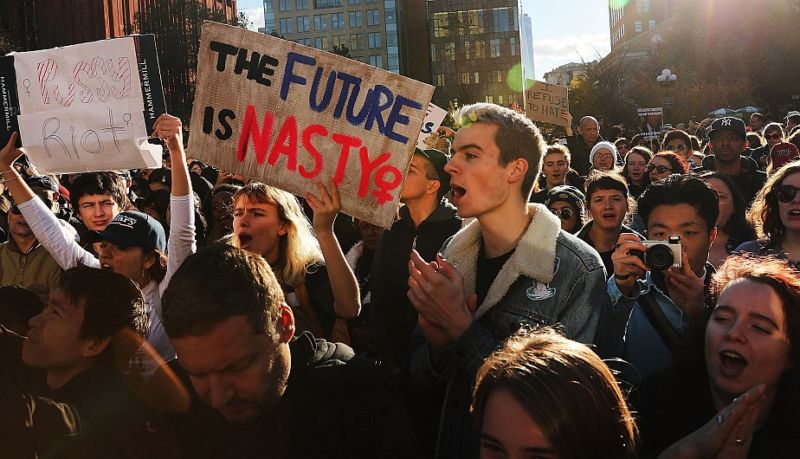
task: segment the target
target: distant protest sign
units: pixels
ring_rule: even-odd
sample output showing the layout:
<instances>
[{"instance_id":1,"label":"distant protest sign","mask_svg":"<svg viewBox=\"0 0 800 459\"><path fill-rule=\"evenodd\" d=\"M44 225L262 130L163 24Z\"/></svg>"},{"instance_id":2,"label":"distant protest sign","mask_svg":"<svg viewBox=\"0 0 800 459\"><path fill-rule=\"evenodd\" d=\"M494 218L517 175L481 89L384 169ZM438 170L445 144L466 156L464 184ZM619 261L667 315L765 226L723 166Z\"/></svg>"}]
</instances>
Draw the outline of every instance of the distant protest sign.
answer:
<instances>
[{"instance_id":1,"label":"distant protest sign","mask_svg":"<svg viewBox=\"0 0 800 459\"><path fill-rule=\"evenodd\" d=\"M567 120L562 118L562 114L569 112L568 91L566 87L554 85L539 81L534 81L533 85L525 91L525 113L528 118L534 121L544 122L560 126L567 126Z\"/></svg>"},{"instance_id":2,"label":"distant protest sign","mask_svg":"<svg viewBox=\"0 0 800 459\"><path fill-rule=\"evenodd\" d=\"M417 148L424 150L425 149L435 148L437 142L439 138L437 130L444 120L447 115L447 111L439 107L432 103L429 103L427 109L422 128L417 140Z\"/></svg>"},{"instance_id":3,"label":"distant protest sign","mask_svg":"<svg viewBox=\"0 0 800 459\"><path fill-rule=\"evenodd\" d=\"M388 228L395 215L403 181L407 172L433 90L432 86L355 61L274 37L207 21L202 28L195 98L190 131L189 154L226 170L253 178L302 196L309 191L316 191L315 182L329 183L332 177L339 188L344 213Z\"/></svg>"},{"instance_id":4,"label":"distant protest sign","mask_svg":"<svg viewBox=\"0 0 800 459\"><path fill-rule=\"evenodd\" d=\"M638 108L637 110L640 121L640 131L642 138L649 141L656 140L660 141L660 137L662 132L663 114L663 107L653 107L651 108Z\"/></svg>"},{"instance_id":5,"label":"distant protest sign","mask_svg":"<svg viewBox=\"0 0 800 459\"><path fill-rule=\"evenodd\" d=\"M0 58L0 104L2 108L2 122L0 126L0 140L4 145L13 131L20 131L22 149L39 169L49 173L67 173L87 171L159 167L161 163L161 146L148 144L146 140L156 118L166 111L157 58L155 40L152 35L139 35L44 50L10 54Z\"/></svg>"}]
</instances>

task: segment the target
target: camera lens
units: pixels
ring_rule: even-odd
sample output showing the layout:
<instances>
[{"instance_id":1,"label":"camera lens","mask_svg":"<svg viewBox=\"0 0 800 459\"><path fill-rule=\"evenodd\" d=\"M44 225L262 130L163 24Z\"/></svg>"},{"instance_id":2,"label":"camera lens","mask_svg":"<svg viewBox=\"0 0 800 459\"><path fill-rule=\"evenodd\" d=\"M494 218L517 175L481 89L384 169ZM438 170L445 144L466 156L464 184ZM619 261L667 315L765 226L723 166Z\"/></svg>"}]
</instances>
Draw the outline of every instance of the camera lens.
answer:
<instances>
[{"instance_id":1,"label":"camera lens","mask_svg":"<svg viewBox=\"0 0 800 459\"><path fill-rule=\"evenodd\" d=\"M661 271L666 269L673 265L674 259L672 250L666 245L662 244L654 245L646 251L644 261L652 270Z\"/></svg>"}]
</instances>

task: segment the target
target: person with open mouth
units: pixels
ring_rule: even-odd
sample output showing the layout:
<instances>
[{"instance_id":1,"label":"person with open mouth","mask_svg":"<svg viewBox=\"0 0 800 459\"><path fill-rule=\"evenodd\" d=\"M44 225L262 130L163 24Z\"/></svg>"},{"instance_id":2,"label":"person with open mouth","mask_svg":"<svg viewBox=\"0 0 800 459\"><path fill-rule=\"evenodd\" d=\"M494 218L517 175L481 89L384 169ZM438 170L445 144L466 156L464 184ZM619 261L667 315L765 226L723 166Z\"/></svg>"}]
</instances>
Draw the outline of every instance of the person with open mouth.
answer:
<instances>
[{"instance_id":1,"label":"person with open mouth","mask_svg":"<svg viewBox=\"0 0 800 459\"><path fill-rule=\"evenodd\" d=\"M641 195L650 183L650 177L647 168L648 163L652 160L653 156L652 152L648 149L644 147L633 147L625 158L625 164L621 173L628 183L628 192L635 200Z\"/></svg>"},{"instance_id":2,"label":"person with open mouth","mask_svg":"<svg viewBox=\"0 0 800 459\"><path fill-rule=\"evenodd\" d=\"M186 258L196 250L194 223L194 209L193 194L183 146L182 122L179 118L164 113L156 120L153 136L161 139L165 142L176 167L172 169L172 175L170 236L168 241L161 224L150 216L140 212L128 211L118 213L104 229L87 233L87 242L98 242L99 258L76 242L72 234L64 230L52 212L34 194L10 165L23 153L14 147L16 133L12 135L8 143L0 152L0 169L14 199L36 237L64 270L79 266L108 269L127 277L136 283L145 297L150 323L148 343L166 362L175 357L175 351L161 324L160 315L161 296L172 276ZM162 364L144 354L153 354L142 351L131 362L131 368L148 378Z\"/></svg>"},{"instance_id":3,"label":"person with open mouth","mask_svg":"<svg viewBox=\"0 0 800 459\"><path fill-rule=\"evenodd\" d=\"M800 356L800 272L792 268L787 261L772 257L744 256L736 255L728 258L715 275L711 293L717 302L706 325L703 339L698 339L696 349L687 349L686 362L669 373L644 382L641 388L640 424L643 443L643 457L660 452L659 458L667 459L681 457L680 451L696 451L698 457L734 457L781 458L796 457L800 447L797 427L800 422L800 410L796 404L797 361Z\"/></svg>"},{"instance_id":4,"label":"person with open mouth","mask_svg":"<svg viewBox=\"0 0 800 459\"><path fill-rule=\"evenodd\" d=\"M307 193L305 197L314 213L312 228L297 198L290 193L259 182L249 182L233 194L233 230L231 242L234 246L260 255L269 263L286 295L287 302L293 309L299 332L310 331L316 337L348 343L345 320L358 316L361 307L359 287L355 276L348 264L333 231L334 220L341 207L338 189L332 180L328 188L319 181L316 193Z\"/></svg>"}]
</instances>

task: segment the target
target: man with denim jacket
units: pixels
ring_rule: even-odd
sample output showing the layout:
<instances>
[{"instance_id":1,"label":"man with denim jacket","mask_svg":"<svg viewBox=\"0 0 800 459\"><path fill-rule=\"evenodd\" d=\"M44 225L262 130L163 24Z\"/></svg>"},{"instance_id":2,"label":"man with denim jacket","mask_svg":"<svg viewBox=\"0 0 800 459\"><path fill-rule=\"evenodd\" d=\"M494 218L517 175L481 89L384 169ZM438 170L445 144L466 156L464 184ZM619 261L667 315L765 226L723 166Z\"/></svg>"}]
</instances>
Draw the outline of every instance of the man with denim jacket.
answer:
<instances>
[{"instance_id":1,"label":"man with denim jacket","mask_svg":"<svg viewBox=\"0 0 800 459\"><path fill-rule=\"evenodd\" d=\"M717 195L703 180L689 175L673 175L662 181L651 185L638 200L638 210L646 224L648 240L666 240L671 236L680 236L682 268L671 267L663 271L652 270L637 253L647 250L635 234L621 234L612 259L616 272L608 281L608 292L611 299L613 322L605 327L605 332L617 338L601 345L599 351L604 357L620 357L627 363L623 371L623 379L634 384L649 376L665 371L671 366L676 343L667 342L673 332L678 344L685 335L692 321L700 320L706 307L708 287L715 268L708 262L708 251L716 236L715 223L719 212ZM644 295L650 295L661 312L647 312ZM656 315L665 318L653 322Z\"/></svg>"},{"instance_id":2,"label":"man with denim jacket","mask_svg":"<svg viewBox=\"0 0 800 459\"><path fill-rule=\"evenodd\" d=\"M408 295L418 314L418 327L412 353L411 374L417 387L431 387L444 382L447 386L436 457L475 458L479 454L478 437L468 410L471 397L471 384L481 363L521 326L559 325L568 337L586 343L592 343L601 310L608 300L605 290L605 274L599 254L583 242L561 230L559 220L543 206L527 202L540 169L543 143L537 128L523 116L511 110L494 105L481 103L462 108L456 119L463 125L454 138L452 158L445 169L451 176L452 201L462 218L476 218L447 242L435 260L427 262L412 250Z\"/></svg>"}]
</instances>

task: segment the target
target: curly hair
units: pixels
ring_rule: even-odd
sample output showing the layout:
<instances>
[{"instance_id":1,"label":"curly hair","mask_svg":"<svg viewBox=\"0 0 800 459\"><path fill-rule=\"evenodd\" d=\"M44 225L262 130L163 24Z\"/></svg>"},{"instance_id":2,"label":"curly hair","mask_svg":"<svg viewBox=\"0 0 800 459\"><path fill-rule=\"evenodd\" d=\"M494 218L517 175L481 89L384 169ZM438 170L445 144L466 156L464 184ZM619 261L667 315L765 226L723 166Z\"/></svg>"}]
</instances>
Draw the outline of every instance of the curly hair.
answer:
<instances>
[{"instance_id":1,"label":"curly hair","mask_svg":"<svg viewBox=\"0 0 800 459\"><path fill-rule=\"evenodd\" d=\"M654 155L654 158L658 157L662 158L666 160L670 163L670 166L673 170L673 174L685 174L689 172L689 165L687 161L681 156L670 151L663 151Z\"/></svg>"},{"instance_id":2,"label":"curly hair","mask_svg":"<svg viewBox=\"0 0 800 459\"><path fill-rule=\"evenodd\" d=\"M781 244L785 235L786 229L780 217L777 195L777 190L785 178L800 171L800 163L792 162L779 169L770 176L756 196L748 212L748 219L755 229L758 238L766 241L770 247Z\"/></svg>"}]
</instances>

